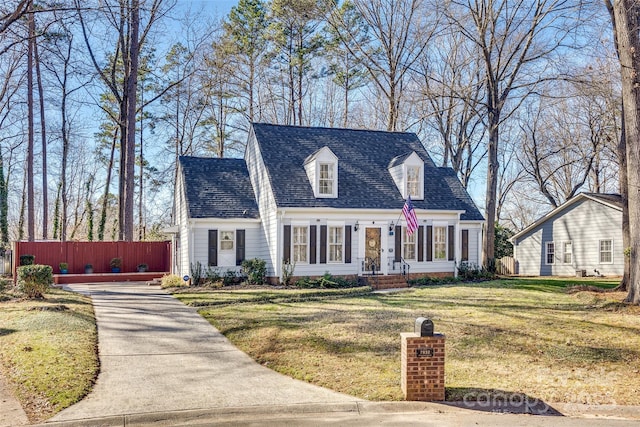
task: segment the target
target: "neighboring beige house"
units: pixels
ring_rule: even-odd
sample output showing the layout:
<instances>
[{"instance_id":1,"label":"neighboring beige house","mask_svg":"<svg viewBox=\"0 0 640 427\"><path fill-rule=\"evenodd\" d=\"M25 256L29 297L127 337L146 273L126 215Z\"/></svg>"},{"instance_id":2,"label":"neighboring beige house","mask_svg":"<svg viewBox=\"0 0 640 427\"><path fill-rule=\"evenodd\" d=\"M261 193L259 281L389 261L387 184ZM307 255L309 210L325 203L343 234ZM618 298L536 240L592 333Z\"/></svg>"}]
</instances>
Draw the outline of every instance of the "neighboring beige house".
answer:
<instances>
[{"instance_id":1,"label":"neighboring beige house","mask_svg":"<svg viewBox=\"0 0 640 427\"><path fill-rule=\"evenodd\" d=\"M390 275L454 275L460 262L480 264L483 217L451 169L436 166L415 134L409 133L253 124L250 131L244 159L180 157L174 211L174 272L181 275L190 274L190 265L197 262L224 270L237 269L243 259L260 258L267 262L267 274L273 282L282 279L283 263L295 264L294 277L319 276L327 272L339 276ZM419 229L409 237L406 232L402 208L408 196L412 199L419 223Z\"/></svg>"},{"instance_id":2,"label":"neighboring beige house","mask_svg":"<svg viewBox=\"0 0 640 427\"><path fill-rule=\"evenodd\" d=\"M513 236L511 240L514 246L514 257L516 261L516 273L521 275L536 276L548 276L552 275L565 276L585 274L589 276L609 275L622 275L624 270L624 251L622 237L622 203L620 195L614 194L581 193L571 199Z\"/></svg>"}]
</instances>

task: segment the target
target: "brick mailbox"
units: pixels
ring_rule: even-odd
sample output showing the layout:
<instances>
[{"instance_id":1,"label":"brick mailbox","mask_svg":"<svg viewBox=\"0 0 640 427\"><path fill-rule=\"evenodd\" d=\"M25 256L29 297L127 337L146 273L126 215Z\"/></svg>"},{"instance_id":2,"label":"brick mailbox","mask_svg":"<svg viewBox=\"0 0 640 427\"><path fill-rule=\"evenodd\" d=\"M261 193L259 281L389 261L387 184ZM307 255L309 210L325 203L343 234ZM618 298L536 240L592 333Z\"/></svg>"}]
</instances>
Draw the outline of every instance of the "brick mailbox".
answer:
<instances>
[{"instance_id":1,"label":"brick mailbox","mask_svg":"<svg viewBox=\"0 0 640 427\"><path fill-rule=\"evenodd\" d=\"M405 400L414 401L445 401L445 335L434 333L433 322L429 319L421 317L415 320L414 333L401 333L401 385Z\"/></svg>"}]
</instances>

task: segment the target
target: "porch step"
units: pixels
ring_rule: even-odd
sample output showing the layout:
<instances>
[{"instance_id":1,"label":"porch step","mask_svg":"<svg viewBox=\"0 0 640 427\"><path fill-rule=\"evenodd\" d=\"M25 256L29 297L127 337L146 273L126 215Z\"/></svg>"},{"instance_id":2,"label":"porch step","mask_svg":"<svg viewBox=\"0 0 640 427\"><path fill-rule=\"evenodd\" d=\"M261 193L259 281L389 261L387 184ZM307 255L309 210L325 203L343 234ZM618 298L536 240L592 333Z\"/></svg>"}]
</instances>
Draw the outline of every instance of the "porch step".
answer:
<instances>
[{"instance_id":1,"label":"porch step","mask_svg":"<svg viewBox=\"0 0 640 427\"><path fill-rule=\"evenodd\" d=\"M62 284L92 283L95 282L108 282L149 281L160 278L170 273L166 272L126 272L124 273L103 273L81 274L54 274L53 276L55 285Z\"/></svg>"},{"instance_id":2,"label":"porch step","mask_svg":"<svg viewBox=\"0 0 640 427\"><path fill-rule=\"evenodd\" d=\"M401 288L407 288L408 286L407 282L404 276L400 275L371 275L369 276L364 276L360 277L360 281L362 285L367 285L371 287L376 290L386 289Z\"/></svg>"}]
</instances>

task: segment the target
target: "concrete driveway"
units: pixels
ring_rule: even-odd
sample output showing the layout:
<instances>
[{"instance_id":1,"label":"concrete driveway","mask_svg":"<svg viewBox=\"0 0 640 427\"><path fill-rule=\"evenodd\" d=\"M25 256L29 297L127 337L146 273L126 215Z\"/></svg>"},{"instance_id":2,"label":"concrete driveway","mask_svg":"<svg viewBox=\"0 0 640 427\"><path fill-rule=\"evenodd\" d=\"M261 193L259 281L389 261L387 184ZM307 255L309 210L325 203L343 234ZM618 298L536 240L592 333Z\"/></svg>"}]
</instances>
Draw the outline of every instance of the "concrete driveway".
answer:
<instances>
[{"instance_id":1,"label":"concrete driveway","mask_svg":"<svg viewBox=\"0 0 640 427\"><path fill-rule=\"evenodd\" d=\"M359 399L286 377L256 363L232 344L193 309L186 306L156 286L148 286L143 283L68 284L67 289L91 295L98 324L100 373L93 391L82 401L62 411L48 421L67 421L123 415L219 408L277 407L283 405L306 405L353 406Z\"/></svg>"}]
</instances>

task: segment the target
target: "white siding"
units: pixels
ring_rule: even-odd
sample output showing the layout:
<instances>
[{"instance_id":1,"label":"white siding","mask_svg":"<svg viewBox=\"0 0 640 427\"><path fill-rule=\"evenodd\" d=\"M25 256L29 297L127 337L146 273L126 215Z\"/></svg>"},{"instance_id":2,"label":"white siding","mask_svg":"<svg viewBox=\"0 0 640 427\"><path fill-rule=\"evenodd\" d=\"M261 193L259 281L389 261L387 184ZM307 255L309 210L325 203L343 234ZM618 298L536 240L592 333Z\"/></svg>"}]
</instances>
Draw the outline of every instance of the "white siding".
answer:
<instances>
[{"instance_id":1,"label":"white siding","mask_svg":"<svg viewBox=\"0 0 640 427\"><path fill-rule=\"evenodd\" d=\"M586 270L587 275L621 275L623 271L624 257L622 243L622 215L620 211L604 204L586 198L568 207L533 230L517 239L515 246L515 255L517 263L517 270L520 275L562 275L566 276L575 275L576 270ZM613 240L613 263L600 263L599 254L599 240ZM555 246L555 255L554 264L546 264L546 242L553 242ZM572 242L572 258L571 263L563 263L563 242Z\"/></svg>"},{"instance_id":2,"label":"white siding","mask_svg":"<svg viewBox=\"0 0 640 427\"><path fill-rule=\"evenodd\" d=\"M175 274L182 276L189 273L189 269L190 239L188 210L186 199L186 195L181 166L179 166L176 185L176 190L174 195L175 211L175 222L179 227L177 238L174 242L175 259L174 262Z\"/></svg>"},{"instance_id":3,"label":"white siding","mask_svg":"<svg viewBox=\"0 0 640 427\"><path fill-rule=\"evenodd\" d=\"M249 137L245 154L245 160L247 164L252 185L253 186L262 224L264 241L262 242L265 246L257 251L268 255L263 258L267 263L267 276L280 276L281 260L279 235L278 231L279 223L277 215L278 211L271 185L255 136L251 130Z\"/></svg>"}]
</instances>

